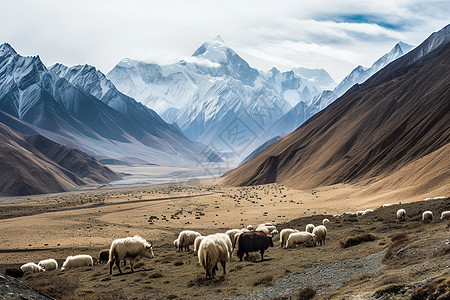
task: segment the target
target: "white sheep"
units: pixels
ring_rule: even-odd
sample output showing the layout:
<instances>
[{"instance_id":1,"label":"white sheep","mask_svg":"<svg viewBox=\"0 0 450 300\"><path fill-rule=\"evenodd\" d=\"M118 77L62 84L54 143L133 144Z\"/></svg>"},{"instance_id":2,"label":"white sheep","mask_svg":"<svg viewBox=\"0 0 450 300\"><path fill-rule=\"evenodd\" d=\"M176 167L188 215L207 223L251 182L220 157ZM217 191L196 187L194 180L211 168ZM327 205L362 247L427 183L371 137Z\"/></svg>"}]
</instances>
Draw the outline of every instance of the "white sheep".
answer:
<instances>
[{"instance_id":1,"label":"white sheep","mask_svg":"<svg viewBox=\"0 0 450 300\"><path fill-rule=\"evenodd\" d=\"M365 209L367 210L363 211L362 215L365 215L374 211L373 209Z\"/></svg>"},{"instance_id":2,"label":"white sheep","mask_svg":"<svg viewBox=\"0 0 450 300\"><path fill-rule=\"evenodd\" d=\"M79 267L88 266L93 266L93 260L91 256L89 255L77 255L75 256L68 256L64 262L62 267L61 268L63 271L67 269Z\"/></svg>"},{"instance_id":3,"label":"white sheep","mask_svg":"<svg viewBox=\"0 0 450 300\"><path fill-rule=\"evenodd\" d=\"M330 223L329 219L325 218L326 219L323 219L322 223L325 227L326 226Z\"/></svg>"},{"instance_id":4,"label":"white sheep","mask_svg":"<svg viewBox=\"0 0 450 300\"><path fill-rule=\"evenodd\" d=\"M135 236L118 239L114 240L111 245L109 253L109 258L108 263L110 266L110 274L112 274L112 270L114 263L115 263L120 273L122 273L120 266L120 261L128 259L130 260L131 272L135 272L133 267L136 260L139 260L144 257L149 258L153 258L154 254L152 248L152 243L147 242L146 240L136 234Z\"/></svg>"},{"instance_id":5,"label":"white sheep","mask_svg":"<svg viewBox=\"0 0 450 300\"><path fill-rule=\"evenodd\" d=\"M427 222L428 222L432 221L433 217L433 213L430 211L425 211L424 213L423 211L422 217L422 221Z\"/></svg>"},{"instance_id":6,"label":"white sheep","mask_svg":"<svg viewBox=\"0 0 450 300\"><path fill-rule=\"evenodd\" d=\"M198 236L194 241L194 251L198 251L201 241L204 239L204 236Z\"/></svg>"},{"instance_id":7,"label":"white sheep","mask_svg":"<svg viewBox=\"0 0 450 300\"><path fill-rule=\"evenodd\" d=\"M235 242L236 234L240 233L239 234L243 232L242 229L231 229L225 232L225 235L226 233L229 237L231 241L233 246L235 245Z\"/></svg>"},{"instance_id":8,"label":"white sheep","mask_svg":"<svg viewBox=\"0 0 450 300\"><path fill-rule=\"evenodd\" d=\"M273 236L272 237L279 233L277 229L275 229L269 234Z\"/></svg>"},{"instance_id":9,"label":"white sheep","mask_svg":"<svg viewBox=\"0 0 450 300\"><path fill-rule=\"evenodd\" d=\"M397 218L397 219L401 220L405 220L406 218L406 213L405 209L399 209L396 214Z\"/></svg>"},{"instance_id":10,"label":"white sheep","mask_svg":"<svg viewBox=\"0 0 450 300\"><path fill-rule=\"evenodd\" d=\"M257 231L261 231L265 233L265 234L269 234L274 230L276 230L276 227L272 225L261 224L254 230ZM271 223L266 223L269 224Z\"/></svg>"},{"instance_id":11,"label":"white sheep","mask_svg":"<svg viewBox=\"0 0 450 300\"><path fill-rule=\"evenodd\" d=\"M187 230L181 232L180 233L178 237L178 243L179 243L178 247L179 251L183 250L184 249L185 251L189 251L189 246L194 244L195 238L199 236L201 236L201 234L195 231Z\"/></svg>"},{"instance_id":12,"label":"white sheep","mask_svg":"<svg viewBox=\"0 0 450 300\"><path fill-rule=\"evenodd\" d=\"M321 225L318 226L314 228L313 233L315 236L316 243L319 245L325 245L325 241L327 233L327 229L325 226Z\"/></svg>"},{"instance_id":13,"label":"white sheep","mask_svg":"<svg viewBox=\"0 0 450 300\"><path fill-rule=\"evenodd\" d=\"M447 198L444 196L436 196L438 197L434 197L433 200L441 200Z\"/></svg>"},{"instance_id":14,"label":"white sheep","mask_svg":"<svg viewBox=\"0 0 450 300\"><path fill-rule=\"evenodd\" d=\"M280 246L281 248L285 247L288 239L289 235L295 232L300 232L297 230L286 228L287 229L282 229L280 233Z\"/></svg>"},{"instance_id":15,"label":"white sheep","mask_svg":"<svg viewBox=\"0 0 450 300\"><path fill-rule=\"evenodd\" d=\"M200 265L205 269L206 273L206 279L215 277L215 272L217 268L217 264L220 262L222 266L224 274L226 274L226 262L230 259L231 245L231 241L227 235L223 234L213 234L205 237L200 244L198 252L198 257Z\"/></svg>"},{"instance_id":16,"label":"white sheep","mask_svg":"<svg viewBox=\"0 0 450 300\"><path fill-rule=\"evenodd\" d=\"M58 269L58 264L56 260L54 259L45 259L47 260L42 260L37 264L41 267L45 269L45 271L56 270Z\"/></svg>"},{"instance_id":17,"label":"white sheep","mask_svg":"<svg viewBox=\"0 0 450 300\"><path fill-rule=\"evenodd\" d=\"M313 224L308 224L307 226L306 224L305 231L311 233L312 233L315 227Z\"/></svg>"},{"instance_id":18,"label":"white sheep","mask_svg":"<svg viewBox=\"0 0 450 300\"><path fill-rule=\"evenodd\" d=\"M315 241L315 235L311 233L304 231L302 232L295 232L290 234L287 240L285 248L290 248L300 244L304 244L306 246L315 246L316 242Z\"/></svg>"},{"instance_id":19,"label":"white sheep","mask_svg":"<svg viewBox=\"0 0 450 300\"><path fill-rule=\"evenodd\" d=\"M441 214L440 220L441 219L445 219L450 218L450 211L443 211Z\"/></svg>"},{"instance_id":20,"label":"white sheep","mask_svg":"<svg viewBox=\"0 0 450 300\"><path fill-rule=\"evenodd\" d=\"M246 228L250 231L254 230L253 229L253 226L252 225L248 225Z\"/></svg>"},{"instance_id":21,"label":"white sheep","mask_svg":"<svg viewBox=\"0 0 450 300\"><path fill-rule=\"evenodd\" d=\"M30 263L23 264L20 268L24 273L34 273L41 272L45 271L45 269L38 265L32 262L28 262Z\"/></svg>"}]
</instances>

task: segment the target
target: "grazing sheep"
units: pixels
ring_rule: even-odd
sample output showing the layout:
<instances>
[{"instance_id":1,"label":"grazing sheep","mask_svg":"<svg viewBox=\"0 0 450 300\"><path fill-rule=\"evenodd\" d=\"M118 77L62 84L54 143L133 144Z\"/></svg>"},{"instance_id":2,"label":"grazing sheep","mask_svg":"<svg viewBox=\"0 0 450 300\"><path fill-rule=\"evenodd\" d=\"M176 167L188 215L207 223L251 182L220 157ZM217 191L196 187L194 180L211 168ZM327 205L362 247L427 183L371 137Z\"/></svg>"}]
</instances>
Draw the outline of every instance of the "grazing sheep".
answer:
<instances>
[{"instance_id":1,"label":"grazing sheep","mask_svg":"<svg viewBox=\"0 0 450 300\"><path fill-rule=\"evenodd\" d=\"M329 219L325 218L324 220L323 218L322 224L325 226L329 224L330 223Z\"/></svg>"},{"instance_id":2,"label":"grazing sheep","mask_svg":"<svg viewBox=\"0 0 450 300\"><path fill-rule=\"evenodd\" d=\"M406 211L403 209L399 209L396 214L397 218L397 219L401 220L405 220L406 218Z\"/></svg>"},{"instance_id":3,"label":"grazing sheep","mask_svg":"<svg viewBox=\"0 0 450 300\"><path fill-rule=\"evenodd\" d=\"M178 250L181 251L184 249L185 251L189 251L189 246L194 244L195 238L199 236L201 236L201 234L197 232L189 230L181 231L178 237Z\"/></svg>"},{"instance_id":4,"label":"grazing sheep","mask_svg":"<svg viewBox=\"0 0 450 300\"><path fill-rule=\"evenodd\" d=\"M137 235L133 236L135 237L130 237L119 239L114 240L111 245L109 253L109 258L108 262L110 266L110 274L112 274L112 270L114 263L115 263L120 273L122 273L120 266L120 261L127 259L129 259L131 267L131 272L135 272L133 266L136 260L144 257L149 258L153 258L154 254L152 248L152 243L147 241L141 237Z\"/></svg>"},{"instance_id":5,"label":"grazing sheep","mask_svg":"<svg viewBox=\"0 0 450 300\"><path fill-rule=\"evenodd\" d=\"M428 222L432 221L433 217L433 213L430 211L425 211L424 213L423 211L422 217L422 221L427 222Z\"/></svg>"},{"instance_id":6,"label":"grazing sheep","mask_svg":"<svg viewBox=\"0 0 450 300\"><path fill-rule=\"evenodd\" d=\"M44 268L43 268L36 264L32 262L30 262L21 266L20 269L25 273L34 273L41 272L45 271Z\"/></svg>"},{"instance_id":7,"label":"grazing sheep","mask_svg":"<svg viewBox=\"0 0 450 300\"><path fill-rule=\"evenodd\" d=\"M256 231L260 231L266 233L264 234L268 234L274 230L276 230L276 227L272 225L261 224L254 230ZM269 222L268 224L270 224Z\"/></svg>"},{"instance_id":8,"label":"grazing sheep","mask_svg":"<svg viewBox=\"0 0 450 300\"><path fill-rule=\"evenodd\" d=\"M243 232L239 232L234 235L232 242L232 253L233 253L236 246L237 241L240 235L245 232L252 232L250 231L241 231Z\"/></svg>"},{"instance_id":9,"label":"grazing sheep","mask_svg":"<svg viewBox=\"0 0 450 300\"><path fill-rule=\"evenodd\" d=\"M214 278L216 269L219 262L221 263L223 269L223 273L226 274L226 262L229 260L231 248L231 241L227 235L223 234L214 234L207 236L201 241L198 252L198 257L200 265L205 269L206 273L206 278Z\"/></svg>"},{"instance_id":10,"label":"grazing sheep","mask_svg":"<svg viewBox=\"0 0 450 300\"><path fill-rule=\"evenodd\" d=\"M250 232L247 232L240 234L236 243L238 246L237 256L239 256L241 262L244 252L249 258L249 252L260 251L261 257L262 262L265 250L267 250L269 246L273 248L273 242L271 236L267 235L262 231L254 231Z\"/></svg>"},{"instance_id":11,"label":"grazing sheep","mask_svg":"<svg viewBox=\"0 0 450 300\"><path fill-rule=\"evenodd\" d=\"M312 233L315 227L313 224L308 224L307 226L306 224L305 231L311 233Z\"/></svg>"},{"instance_id":12,"label":"grazing sheep","mask_svg":"<svg viewBox=\"0 0 450 300\"><path fill-rule=\"evenodd\" d=\"M246 228L250 231L254 230L253 229L253 226L252 225L248 225Z\"/></svg>"},{"instance_id":13,"label":"grazing sheep","mask_svg":"<svg viewBox=\"0 0 450 300\"><path fill-rule=\"evenodd\" d=\"M297 230L287 228L282 230L281 229L280 236L280 247L282 248L286 246L286 243L288 238L290 234L296 232L300 232Z\"/></svg>"},{"instance_id":14,"label":"grazing sheep","mask_svg":"<svg viewBox=\"0 0 450 300\"><path fill-rule=\"evenodd\" d=\"M436 196L438 197L434 197L433 200L441 200L447 198L444 196Z\"/></svg>"},{"instance_id":15,"label":"grazing sheep","mask_svg":"<svg viewBox=\"0 0 450 300\"><path fill-rule=\"evenodd\" d=\"M443 211L441 214L440 220L441 219L445 219L450 218L450 211Z\"/></svg>"},{"instance_id":16,"label":"grazing sheep","mask_svg":"<svg viewBox=\"0 0 450 300\"><path fill-rule=\"evenodd\" d=\"M87 266L93 266L93 260L91 256L89 255L78 255L74 256L68 256L64 262L62 267L61 268L62 271L73 268Z\"/></svg>"},{"instance_id":17,"label":"grazing sheep","mask_svg":"<svg viewBox=\"0 0 450 300\"><path fill-rule=\"evenodd\" d=\"M362 215L365 215L374 211L373 209L366 209L363 213Z\"/></svg>"},{"instance_id":18,"label":"grazing sheep","mask_svg":"<svg viewBox=\"0 0 450 300\"><path fill-rule=\"evenodd\" d=\"M109 249L103 249L99 251L98 256L98 264L103 263L107 263L109 259Z\"/></svg>"},{"instance_id":19,"label":"grazing sheep","mask_svg":"<svg viewBox=\"0 0 450 300\"><path fill-rule=\"evenodd\" d=\"M225 232L225 235L226 233L229 237L231 241L233 246L235 245L235 240L236 234L241 233L242 233L242 229L232 229Z\"/></svg>"},{"instance_id":20,"label":"grazing sheep","mask_svg":"<svg viewBox=\"0 0 450 300\"><path fill-rule=\"evenodd\" d=\"M314 236L315 234L316 243L319 245L325 245L325 242L327 231L326 227L322 225L318 225L320 226L315 227L313 231Z\"/></svg>"},{"instance_id":21,"label":"grazing sheep","mask_svg":"<svg viewBox=\"0 0 450 300\"><path fill-rule=\"evenodd\" d=\"M57 270L58 268L58 264L56 260L54 259L48 259L46 260L42 260L37 264L41 267L45 269L45 271Z\"/></svg>"},{"instance_id":22,"label":"grazing sheep","mask_svg":"<svg viewBox=\"0 0 450 300\"><path fill-rule=\"evenodd\" d=\"M24 273L20 268L16 267L9 267L5 270L5 274L12 277L16 278L20 278L24 276Z\"/></svg>"},{"instance_id":23,"label":"grazing sheep","mask_svg":"<svg viewBox=\"0 0 450 300\"><path fill-rule=\"evenodd\" d=\"M297 245L303 244L306 246L311 247L315 246L316 243L314 234L304 231L302 232L295 232L290 234L287 240L285 248L289 248L293 247Z\"/></svg>"},{"instance_id":24,"label":"grazing sheep","mask_svg":"<svg viewBox=\"0 0 450 300\"><path fill-rule=\"evenodd\" d=\"M194 241L194 251L198 251L199 249L200 244L201 242L204 238L204 236L198 236Z\"/></svg>"}]
</instances>

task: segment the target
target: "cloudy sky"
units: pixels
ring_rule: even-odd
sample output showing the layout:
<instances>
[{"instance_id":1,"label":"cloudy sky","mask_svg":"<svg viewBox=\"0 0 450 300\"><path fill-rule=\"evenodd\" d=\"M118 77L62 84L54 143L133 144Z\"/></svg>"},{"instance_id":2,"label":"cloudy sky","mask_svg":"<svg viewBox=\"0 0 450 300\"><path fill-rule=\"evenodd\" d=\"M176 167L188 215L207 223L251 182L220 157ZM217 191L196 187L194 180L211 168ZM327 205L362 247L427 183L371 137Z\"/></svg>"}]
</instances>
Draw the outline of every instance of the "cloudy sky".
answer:
<instances>
[{"instance_id":1,"label":"cloudy sky","mask_svg":"<svg viewBox=\"0 0 450 300\"><path fill-rule=\"evenodd\" d=\"M448 0L441 1L389 0L366 1L360 0L269 1L259 0L252 1L234 0L219 1L205 0L192 1L184 0L153 1L137 0L78 0L74 1L44 0L0 0L0 18L2 25L0 32L0 43L8 42L22 55L38 55L49 66L57 62L70 65L90 63L106 73L124 57L163 64L175 62L190 55L204 42L220 34L227 44L254 67L267 70L274 66L284 71L294 67L325 68L338 82L357 65L369 66L378 58L393 47L399 40L416 45L433 32L450 23L450 5Z\"/></svg>"}]
</instances>

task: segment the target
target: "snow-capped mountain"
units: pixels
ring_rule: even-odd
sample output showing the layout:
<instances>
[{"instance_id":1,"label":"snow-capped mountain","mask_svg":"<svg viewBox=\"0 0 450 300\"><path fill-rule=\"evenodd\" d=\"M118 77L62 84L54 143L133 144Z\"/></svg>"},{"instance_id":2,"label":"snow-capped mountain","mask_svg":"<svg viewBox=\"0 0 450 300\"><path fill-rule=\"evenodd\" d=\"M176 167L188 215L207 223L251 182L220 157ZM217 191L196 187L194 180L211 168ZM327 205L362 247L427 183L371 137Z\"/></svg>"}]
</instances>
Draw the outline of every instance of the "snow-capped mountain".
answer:
<instances>
[{"instance_id":1,"label":"snow-capped mountain","mask_svg":"<svg viewBox=\"0 0 450 300\"><path fill-rule=\"evenodd\" d=\"M292 71L302 77L315 84L324 90L326 89L330 90L334 88L336 84L332 77L323 69L311 69L300 67L298 68L293 68Z\"/></svg>"},{"instance_id":2,"label":"snow-capped mountain","mask_svg":"<svg viewBox=\"0 0 450 300\"><path fill-rule=\"evenodd\" d=\"M79 66L72 68L57 65L48 70L38 56L32 57L22 57L8 44L2 44L0 48L0 110L12 116L35 126L41 134L55 141L83 151L98 158L112 158L121 160L157 163L176 163L205 161L210 154L204 145L190 141L175 127L166 123L152 110L117 91L112 83L102 74L90 66Z\"/></svg>"},{"instance_id":3,"label":"snow-capped mountain","mask_svg":"<svg viewBox=\"0 0 450 300\"><path fill-rule=\"evenodd\" d=\"M301 69L295 71L281 72L275 68L265 72L254 69L219 37L204 43L190 57L175 64L162 66L127 59L123 60L106 75L120 91L132 97L158 112L168 123L176 123L188 138L204 143L221 152L230 152L242 157L254 150L249 146L256 140L276 121L300 101L307 101L327 87L332 86L334 82L326 71Z\"/></svg>"},{"instance_id":4,"label":"snow-capped mountain","mask_svg":"<svg viewBox=\"0 0 450 300\"><path fill-rule=\"evenodd\" d=\"M273 137L286 135L292 132L306 121L311 117L323 109L338 98L331 90L326 90L313 97L308 101L301 101L282 117L272 125L270 129L266 132L264 136L266 140L270 139ZM260 142L265 142L261 140Z\"/></svg>"},{"instance_id":5,"label":"snow-capped mountain","mask_svg":"<svg viewBox=\"0 0 450 300\"><path fill-rule=\"evenodd\" d=\"M402 42L398 42L391 51L387 53L375 62L373 64L370 68L365 68L361 66L357 66L349 75L345 77L333 91L338 97L342 95L355 84L362 83L391 62L402 56L410 51L413 47L413 46Z\"/></svg>"}]
</instances>

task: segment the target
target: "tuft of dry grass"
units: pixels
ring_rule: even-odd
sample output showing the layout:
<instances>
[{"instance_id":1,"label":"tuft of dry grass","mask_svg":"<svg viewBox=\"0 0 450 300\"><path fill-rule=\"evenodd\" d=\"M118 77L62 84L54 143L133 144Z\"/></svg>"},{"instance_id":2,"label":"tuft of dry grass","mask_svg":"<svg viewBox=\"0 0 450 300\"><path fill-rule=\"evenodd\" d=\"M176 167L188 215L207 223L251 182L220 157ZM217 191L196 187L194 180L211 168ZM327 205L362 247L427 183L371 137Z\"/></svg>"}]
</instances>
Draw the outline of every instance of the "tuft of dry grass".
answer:
<instances>
[{"instance_id":1,"label":"tuft of dry grass","mask_svg":"<svg viewBox=\"0 0 450 300\"><path fill-rule=\"evenodd\" d=\"M314 298L315 294L316 296L316 292L313 288L309 287L304 287L306 288L301 289L298 294L297 297L298 300L308 300Z\"/></svg>"},{"instance_id":2,"label":"tuft of dry grass","mask_svg":"<svg viewBox=\"0 0 450 300\"><path fill-rule=\"evenodd\" d=\"M415 289L411 295L411 300L415 300L432 299L441 300L450 299L450 277L444 276L445 277L440 277L430 282L419 288Z\"/></svg>"},{"instance_id":3,"label":"tuft of dry grass","mask_svg":"<svg viewBox=\"0 0 450 300\"><path fill-rule=\"evenodd\" d=\"M149 278L161 278L164 276L161 274L156 272L150 275L149 274Z\"/></svg>"},{"instance_id":4,"label":"tuft of dry grass","mask_svg":"<svg viewBox=\"0 0 450 300\"><path fill-rule=\"evenodd\" d=\"M262 285L269 286L273 285L273 276L271 275L265 275L255 279L252 284L255 286Z\"/></svg>"},{"instance_id":5,"label":"tuft of dry grass","mask_svg":"<svg viewBox=\"0 0 450 300\"><path fill-rule=\"evenodd\" d=\"M392 283L392 284L385 285L375 291L374 296L377 298L379 298L386 294L394 294L399 292L404 286L403 284Z\"/></svg>"},{"instance_id":6,"label":"tuft of dry grass","mask_svg":"<svg viewBox=\"0 0 450 300\"><path fill-rule=\"evenodd\" d=\"M368 233L370 234L359 234L354 236L350 236L343 240L340 240L340 244L342 248L346 248L360 244L360 243L372 241L376 240L377 238L374 234Z\"/></svg>"},{"instance_id":7,"label":"tuft of dry grass","mask_svg":"<svg viewBox=\"0 0 450 300\"><path fill-rule=\"evenodd\" d=\"M376 274L372 273L365 273L357 275L350 280L352 281L360 281L372 278Z\"/></svg>"},{"instance_id":8,"label":"tuft of dry grass","mask_svg":"<svg viewBox=\"0 0 450 300\"><path fill-rule=\"evenodd\" d=\"M405 243L409 241L409 237L407 234L403 233L399 233L391 237L392 244L391 242L391 244L387 249L382 261L385 263L390 259L392 259L395 255Z\"/></svg>"}]
</instances>

